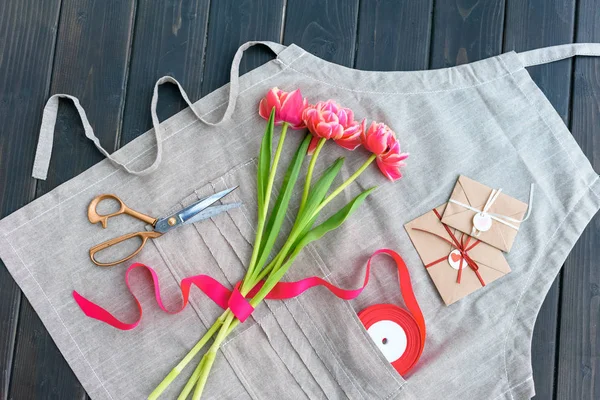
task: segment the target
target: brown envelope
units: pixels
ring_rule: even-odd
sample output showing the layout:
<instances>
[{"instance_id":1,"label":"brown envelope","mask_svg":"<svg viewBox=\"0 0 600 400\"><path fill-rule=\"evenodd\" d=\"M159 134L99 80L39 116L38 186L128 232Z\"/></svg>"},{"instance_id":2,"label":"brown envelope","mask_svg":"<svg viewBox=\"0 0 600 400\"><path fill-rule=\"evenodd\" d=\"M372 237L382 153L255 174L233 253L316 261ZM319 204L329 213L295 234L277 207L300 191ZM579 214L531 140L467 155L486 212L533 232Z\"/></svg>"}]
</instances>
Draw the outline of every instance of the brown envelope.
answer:
<instances>
[{"instance_id":1,"label":"brown envelope","mask_svg":"<svg viewBox=\"0 0 600 400\"><path fill-rule=\"evenodd\" d=\"M492 191L491 188L469 178L460 175L450 198L479 210L483 209ZM512 246L518 230L492 219L491 228L486 232L481 231L476 238L503 251L508 252ZM442 222L467 234L472 234L473 220L476 212L465 208L460 205L449 202L443 215ZM487 212L520 220L525 216L527 209L527 204L513 198L501 192L501 193ZM508 221L510 224L519 227L520 223Z\"/></svg>"},{"instance_id":2,"label":"brown envelope","mask_svg":"<svg viewBox=\"0 0 600 400\"><path fill-rule=\"evenodd\" d=\"M451 237L445 229L442 223L433 210L404 225L411 240L424 264L427 265L443 258L443 260L426 268L446 305L450 305L465 296L483 287L476 273L464 262L462 271L460 283L457 283L458 270L452 267L448 260L449 254L457 248L444 240L452 241ZM510 268L501 251L480 241L479 243L467 251L467 255L476 263L480 277L486 286L495 280L510 272ZM468 237L455 229L449 228L452 233L457 239L466 241ZM435 208L441 217L444 212L446 204ZM470 238L466 249L473 245L478 239Z\"/></svg>"}]
</instances>

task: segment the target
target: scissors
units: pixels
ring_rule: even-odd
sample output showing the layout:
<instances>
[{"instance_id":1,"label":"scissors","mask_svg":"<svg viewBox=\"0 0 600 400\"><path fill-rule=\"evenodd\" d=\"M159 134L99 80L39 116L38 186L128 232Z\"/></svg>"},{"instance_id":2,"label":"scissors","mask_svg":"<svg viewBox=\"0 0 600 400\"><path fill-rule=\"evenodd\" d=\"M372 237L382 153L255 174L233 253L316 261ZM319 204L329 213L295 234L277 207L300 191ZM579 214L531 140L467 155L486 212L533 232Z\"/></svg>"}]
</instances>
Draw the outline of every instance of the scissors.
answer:
<instances>
[{"instance_id":1,"label":"scissors","mask_svg":"<svg viewBox=\"0 0 600 400\"><path fill-rule=\"evenodd\" d=\"M236 203L217 205L213 204L237 188L237 186L219 192L201 199L173 214L162 218L155 218L131 209L118 197L112 194L103 194L96 197L90 202L88 209L88 219L93 224L100 222L103 228L107 227L108 219L121 214L126 214L153 226L153 231L143 231L126 234L107 241L90 248L89 255L92 262L97 265L105 267L119 264L132 258L140 252L149 238L156 238L171 230L180 226L190 224L213 217L225 211L239 207L243 203ZM95 257L96 253L136 237L142 240L141 245L131 254L117 261L111 262L100 262ZM115 200L120 205L120 209L114 213L103 215L98 213L96 209L99 203L108 199Z\"/></svg>"}]
</instances>

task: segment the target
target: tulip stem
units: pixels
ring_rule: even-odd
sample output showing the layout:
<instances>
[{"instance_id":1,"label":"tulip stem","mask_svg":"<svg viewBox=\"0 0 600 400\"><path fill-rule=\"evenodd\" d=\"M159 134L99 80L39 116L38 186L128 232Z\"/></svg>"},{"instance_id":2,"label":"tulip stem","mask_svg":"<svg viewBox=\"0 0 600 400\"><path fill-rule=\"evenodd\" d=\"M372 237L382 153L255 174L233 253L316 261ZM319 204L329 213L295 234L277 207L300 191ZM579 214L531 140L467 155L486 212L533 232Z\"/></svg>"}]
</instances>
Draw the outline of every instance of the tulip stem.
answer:
<instances>
[{"instance_id":1,"label":"tulip stem","mask_svg":"<svg viewBox=\"0 0 600 400\"><path fill-rule=\"evenodd\" d=\"M213 343L204 356L201 362L205 363L201 368L192 398L194 400L199 400L203 391L213 364L216 358L217 352L225 338L230 334L232 330L231 326L233 321L239 321L233 314L229 314L223 323Z\"/></svg>"},{"instance_id":2,"label":"tulip stem","mask_svg":"<svg viewBox=\"0 0 600 400\"><path fill-rule=\"evenodd\" d=\"M273 268L281 254L279 253L268 263L263 269L254 271L257 272L252 276L252 280L250 286L252 288L253 288L263 279L268 275ZM248 292L242 291L241 290L241 293L244 297L247 293Z\"/></svg>"},{"instance_id":3,"label":"tulip stem","mask_svg":"<svg viewBox=\"0 0 600 400\"><path fill-rule=\"evenodd\" d=\"M242 284L242 289L244 292L248 291L252 287L249 287L251 279L254 274L257 267L256 264L261 246L262 237L267 217L270 199L274 182L277 169L288 127L288 123L284 122L276 151L273 160L267 184L264 205L262 212L258 217L258 221L252 255L251 258L246 275Z\"/></svg>"},{"instance_id":4,"label":"tulip stem","mask_svg":"<svg viewBox=\"0 0 600 400\"><path fill-rule=\"evenodd\" d=\"M362 172L375 160L377 156L373 153L361 166L360 168L329 195L315 210L312 215L310 219L315 217L325 206L339 194L348 186L355 180L359 177Z\"/></svg>"},{"instance_id":5,"label":"tulip stem","mask_svg":"<svg viewBox=\"0 0 600 400\"><path fill-rule=\"evenodd\" d=\"M208 342L221 326L224 318L228 315L228 311L225 311L215 322L213 325L200 340L188 353L170 372L148 397L149 400L157 399L160 395L172 382L187 365L191 360L204 346Z\"/></svg>"},{"instance_id":6,"label":"tulip stem","mask_svg":"<svg viewBox=\"0 0 600 400\"><path fill-rule=\"evenodd\" d=\"M269 274L263 286L252 299L250 303L254 306L267 296L269 292L272 288L279 280L272 282L270 278L280 272L280 267L288 268L293 260L293 251L292 246L296 241L306 225L297 225L298 219L297 219L287 239L279 253L269 265L270 269ZM310 221L332 200L348 186L357 179L376 158L376 154L372 154L361 166L357 171L356 171L324 200L316 209L313 213L310 218L305 219L305 221ZM254 287L264 277L261 274L254 283ZM292 253L292 259L287 257ZM300 217L300 213L298 213L298 218Z\"/></svg>"},{"instance_id":7,"label":"tulip stem","mask_svg":"<svg viewBox=\"0 0 600 400\"><path fill-rule=\"evenodd\" d=\"M314 168L319 154L326 141L325 137L320 139L312 157L308 167L304 189L299 209L298 214L301 215L308 197Z\"/></svg>"},{"instance_id":8,"label":"tulip stem","mask_svg":"<svg viewBox=\"0 0 600 400\"><path fill-rule=\"evenodd\" d=\"M182 391L176 400L186 400L196 385L201 372L205 364L205 359L203 357L194 371L192 375L184 387Z\"/></svg>"}]
</instances>

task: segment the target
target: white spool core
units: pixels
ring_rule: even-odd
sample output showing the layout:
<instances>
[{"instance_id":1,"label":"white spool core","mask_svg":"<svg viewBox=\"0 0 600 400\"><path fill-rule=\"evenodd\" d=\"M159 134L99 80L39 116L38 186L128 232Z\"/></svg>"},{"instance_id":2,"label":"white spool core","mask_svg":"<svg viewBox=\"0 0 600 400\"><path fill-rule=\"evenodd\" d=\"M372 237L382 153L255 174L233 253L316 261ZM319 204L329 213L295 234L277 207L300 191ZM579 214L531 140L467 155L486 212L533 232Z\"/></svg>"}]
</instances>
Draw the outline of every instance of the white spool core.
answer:
<instances>
[{"instance_id":1,"label":"white spool core","mask_svg":"<svg viewBox=\"0 0 600 400\"><path fill-rule=\"evenodd\" d=\"M384 355L389 362L393 362L399 359L405 352L407 345L407 337L403 328L395 322L388 320L380 320L371 325L367 331L379 349Z\"/></svg>"}]
</instances>

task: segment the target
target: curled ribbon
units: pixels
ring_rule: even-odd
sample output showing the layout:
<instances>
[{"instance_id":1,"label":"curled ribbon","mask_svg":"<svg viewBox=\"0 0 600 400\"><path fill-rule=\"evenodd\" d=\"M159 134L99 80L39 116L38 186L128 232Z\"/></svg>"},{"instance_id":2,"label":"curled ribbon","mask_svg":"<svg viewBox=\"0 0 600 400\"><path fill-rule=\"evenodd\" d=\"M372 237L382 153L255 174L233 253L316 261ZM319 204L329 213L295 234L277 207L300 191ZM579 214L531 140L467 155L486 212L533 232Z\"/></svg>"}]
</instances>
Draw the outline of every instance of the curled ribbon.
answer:
<instances>
[{"instance_id":1,"label":"curled ribbon","mask_svg":"<svg viewBox=\"0 0 600 400\"><path fill-rule=\"evenodd\" d=\"M479 268L476 262L469 256L468 252L481 242L477 240L469 246L471 237L461 234L461 240L458 239L447 225L442 223L446 231L450 237L451 241L437 234L423 229L413 228L412 229L433 235L445 241L458 250L461 256L457 276L457 283L459 283L460 285L463 266L463 259L467 264L475 273L482 286L485 286L485 283L479 272ZM426 265L425 268L428 268L446 260L449 256L445 256ZM442 217L436 209L432 210L441 223Z\"/></svg>"},{"instance_id":2,"label":"curled ribbon","mask_svg":"<svg viewBox=\"0 0 600 400\"><path fill-rule=\"evenodd\" d=\"M489 210L496 200L502 191L502 189L493 189L484 206L481 210L453 199L452 198L448 201L475 212L484 217L488 216L493 220L503 224L518 231L519 227L512 224L520 224L528 219L533 205L532 203L534 190L534 184L531 184L527 212L524 218L519 220L505 215L494 213L489 213ZM471 232L471 236L479 236L480 232L474 225Z\"/></svg>"},{"instance_id":3,"label":"curled ribbon","mask_svg":"<svg viewBox=\"0 0 600 400\"><path fill-rule=\"evenodd\" d=\"M180 283L182 299L182 306L178 309L170 311L164 306L161 297L158 276L152 268L140 263L134 263L127 269L125 277L126 284L130 292L134 297L139 313L138 319L132 323L128 323L121 321L114 316L110 312L80 295L77 291L73 291L73 297L86 316L106 323L120 330L130 330L136 327L141 321L143 310L139 301L132 292L129 278L132 271L138 268L144 268L151 274L157 304L165 313L176 314L182 311L188 304L191 285L196 286L220 307L224 309L229 308L235 316L243 322L250 316L254 309L247 300L239 291L240 281L235 285L232 291L208 275L197 275L185 278ZM399 280L405 299L410 298L406 302L411 312L415 314L420 324L424 324L423 318L413 293L407 268L400 255L389 249L379 249L370 257L366 266L364 281L361 287L356 289L342 289L319 277L312 277L294 282L278 282L265 298L279 300L288 299L298 296L312 287L323 286L340 299L349 300L356 298L368 284L372 258L379 254L386 254L393 258L398 267L400 275L407 277ZM252 298L260 289L264 282L260 282L247 296Z\"/></svg>"}]
</instances>

